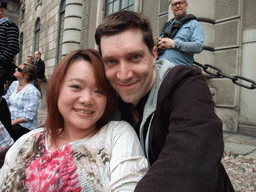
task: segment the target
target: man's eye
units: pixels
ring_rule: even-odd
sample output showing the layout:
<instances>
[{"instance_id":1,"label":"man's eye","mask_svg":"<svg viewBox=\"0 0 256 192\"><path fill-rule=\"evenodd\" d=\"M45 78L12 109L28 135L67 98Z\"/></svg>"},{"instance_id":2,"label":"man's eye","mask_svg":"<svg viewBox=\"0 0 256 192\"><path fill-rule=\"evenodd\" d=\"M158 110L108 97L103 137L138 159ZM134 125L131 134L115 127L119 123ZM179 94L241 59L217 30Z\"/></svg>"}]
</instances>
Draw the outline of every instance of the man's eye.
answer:
<instances>
[{"instance_id":1,"label":"man's eye","mask_svg":"<svg viewBox=\"0 0 256 192\"><path fill-rule=\"evenodd\" d=\"M140 58L140 56L139 55L135 55L134 54L133 59L135 59L135 60Z\"/></svg>"},{"instance_id":2,"label":"man's eye","mask_svg":"<svg viewBox=\"0 0 256 192\"><path fill-rule=\"evenodd\" d=\"M139 55L135 55L131 57L131 61L136 62L140 61L141 56Z\"/></svg>"},{"instance_id":3,"label":"man's eye","mask_svg":"<svg viewBox=\"0 0 256 192\"><path fill-rule=\"evenodd\" d=\"M112 65L116 62L113 60L108 60L104 62L104 63L108 65Z\"/></svg>"}]
</instances>

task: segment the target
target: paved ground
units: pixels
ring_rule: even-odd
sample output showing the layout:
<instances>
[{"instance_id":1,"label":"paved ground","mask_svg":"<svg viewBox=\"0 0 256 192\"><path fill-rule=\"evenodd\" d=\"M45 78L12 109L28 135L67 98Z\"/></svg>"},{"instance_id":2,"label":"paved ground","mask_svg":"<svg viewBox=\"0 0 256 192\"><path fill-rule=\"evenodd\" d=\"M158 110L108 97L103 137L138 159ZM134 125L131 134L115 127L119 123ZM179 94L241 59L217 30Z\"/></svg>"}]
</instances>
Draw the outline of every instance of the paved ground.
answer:
<instances>
[{"instance_id":1,"label":"paved ground","mask_svg":"<svg viewBox=\"0 0 256 192\"><path fill-rule=\"evenodd\" d=\"M256 138L237 134L228 133L224 132L225 149L224 152L222 162L230 178L236 192L247 192L256 191ZM45 109L39 109L39 126L42 126L45 120L47 114Z\"/></svg>"},{"instance_id":2,"label":"paved ground","mask_svg":"<svg viewBox=\"0 0 256 192\"><path fill-rule=\"evenodd\" d=\"M233 184L235 191L240 192L245 192L256 191L256 138L237 134L227 133L224 132L225 152L222 161L225 168Z\"/></svg>"}]
</instances>

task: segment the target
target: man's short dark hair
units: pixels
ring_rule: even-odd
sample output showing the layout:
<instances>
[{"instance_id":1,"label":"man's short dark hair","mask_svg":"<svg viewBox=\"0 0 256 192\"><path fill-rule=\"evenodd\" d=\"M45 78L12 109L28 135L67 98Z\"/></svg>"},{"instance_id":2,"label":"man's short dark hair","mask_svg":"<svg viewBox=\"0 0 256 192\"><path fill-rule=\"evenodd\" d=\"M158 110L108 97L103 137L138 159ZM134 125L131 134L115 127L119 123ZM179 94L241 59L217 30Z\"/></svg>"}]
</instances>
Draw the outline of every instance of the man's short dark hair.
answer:
<instances>
[{"instance_id":1,"label":"man's short dark hair","mask_svg":"<svg viewBox=\"0 0 256 192\"><path fill-rule=\"evenodd\" d=\"M153 37L152 28L148 18L144 15L140 13L131 11L119 11L108 16L104 19L102 23L98 26L96 30L95 37L96 42L99 47L99 51L101 52L101 49L100 44L102 36L109 36L117 34L125 31L131 29L137 29L141 30L143 35L143 39L148 48L151 53L152 51L154 46L154 42Z\"/></svg>"}]
</instances>

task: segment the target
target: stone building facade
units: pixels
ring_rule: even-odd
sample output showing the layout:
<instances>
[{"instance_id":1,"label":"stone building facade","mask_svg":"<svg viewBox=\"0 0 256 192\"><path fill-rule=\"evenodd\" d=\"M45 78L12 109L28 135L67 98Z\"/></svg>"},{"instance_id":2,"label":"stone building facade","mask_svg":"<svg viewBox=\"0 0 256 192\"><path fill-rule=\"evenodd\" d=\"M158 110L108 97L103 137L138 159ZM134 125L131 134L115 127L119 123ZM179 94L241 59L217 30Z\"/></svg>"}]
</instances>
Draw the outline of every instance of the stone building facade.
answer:
<instances>
[{"instance_id":1,"label":"stone building facade","mask_svg":"<svg viewBox=\"0 0 256 192\"><path fill-rule=\"evenodd\" d=\"M152 24L155 38L158 37L159 31L164 22L173 17L169 5L169 0L156 0L152 1L146 0L20 0L20 40L22 51L18 56L19 63L26 61L27 55L33 55L34 51L38 49L42 52L42 57L46 64L46 75L49 78L61 58L72 51L81 48L97 48L94 39L94 33L97 26L105 16L113 12L123 9L138 11L143 13L148 16ZM202 53L195 56L195 61L204 64L209 64L221 69L221 71L230 75L237 75L256 80L256 15L256 0L187 0L189 7L188 12L192 13L197 16L204 29L205 35L204 49ZM224 126L224 130L256 136L256 90L249 90L233 84L231 80L226 78L210 78L209 83L216 106L216 112L223 122Z\"/></svg>"}]
</instances>

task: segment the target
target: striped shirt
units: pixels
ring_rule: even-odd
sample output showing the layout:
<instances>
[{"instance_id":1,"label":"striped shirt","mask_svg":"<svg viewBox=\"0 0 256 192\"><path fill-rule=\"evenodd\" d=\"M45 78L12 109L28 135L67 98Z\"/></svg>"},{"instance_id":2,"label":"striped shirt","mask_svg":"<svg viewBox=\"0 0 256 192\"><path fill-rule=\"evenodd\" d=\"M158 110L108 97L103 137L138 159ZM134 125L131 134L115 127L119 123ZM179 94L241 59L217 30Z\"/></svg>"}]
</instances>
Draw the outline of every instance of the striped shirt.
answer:
<instances>
[{"instance_id":1,"label":"striped shirt","mask_svg":"<svg viewBox=\"0 0 256 192\"><path fill-rule=\"evenodd\" d=\"M17 26L6 17L5 17L0 20L0 65L3 63L8 62L12 62L14 57L18 52L19 54L19 30Z\"/></svg>"}]
</instances>

